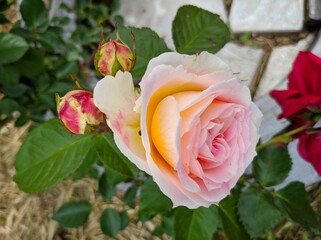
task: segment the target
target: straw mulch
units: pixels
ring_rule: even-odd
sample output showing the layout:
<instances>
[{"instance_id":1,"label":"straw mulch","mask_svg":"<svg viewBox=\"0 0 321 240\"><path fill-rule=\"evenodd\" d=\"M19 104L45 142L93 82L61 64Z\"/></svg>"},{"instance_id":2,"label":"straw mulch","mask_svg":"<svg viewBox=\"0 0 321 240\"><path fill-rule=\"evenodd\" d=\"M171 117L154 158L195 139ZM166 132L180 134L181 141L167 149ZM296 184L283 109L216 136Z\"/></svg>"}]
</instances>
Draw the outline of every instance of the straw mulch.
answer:
<instances>
[{"instance_id":1,"label":"straw mulch","mask_svg":"<svg viewBox=\"0 0 321 240\"><path fill-rule=\"evenodd\" d=\"M101 232L99 224L99 218L102 212L105 208L110 207L120 210L127 210L130 218L130 223L128 227L117 235L117 239L125 240L130 239L160 239L151 235L156 223L159 222L159 217L150 222L142 223L137 220L137 210L129 209L121 200L121 193L114 197L111 202L107 203L101 198L97 192L97 181L89 178L85 178L75 182L70 179L64 181L49 191L33 195L29 195L20 191L16 184L13 182L12 178L15 173L14 164L15 155L27 133L29 125L19 128L15 128L12 122L0 130L0 240L46 240L50 239L59 240L89 240L93 239L97 240L110 239ZM51 219L52 213L66 201L88 200L93 206L93 211L90 215L88 222L84 226L74 229L62 229L55 221ZM164 236L162 239L169 239Z\"/></svg>"}]
</instances>

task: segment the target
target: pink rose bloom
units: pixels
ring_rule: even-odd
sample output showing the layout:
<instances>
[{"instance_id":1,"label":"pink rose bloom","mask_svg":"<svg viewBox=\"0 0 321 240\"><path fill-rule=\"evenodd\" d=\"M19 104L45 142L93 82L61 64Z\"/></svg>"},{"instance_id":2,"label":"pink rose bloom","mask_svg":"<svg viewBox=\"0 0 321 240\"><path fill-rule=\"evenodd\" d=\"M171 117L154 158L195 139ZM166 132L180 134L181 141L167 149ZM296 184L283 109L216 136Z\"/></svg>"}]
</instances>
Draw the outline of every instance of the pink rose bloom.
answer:
<instances>
[{"instance_id":1,"label":"pink rose bloom","mask_svg":"<svg viewBox=\"0 0 321 240\"><path fill-rule=\"evenodd\" d=\"M208 207L212 204L217 204L227 196L256 154L255 148L259 138L258 129L262 118L262 114L252 101L249 89L234 76L227 65L214 55L204 52L198 55L184 55L172 52L163 54L151 60L140 84L141 88L140 97L134 90L132 78L129 73L118 72L115 77L108 76L101 80L97 85L94 91L94 101L97 107L107 115L110 128L114 131L114 137L117 145L128 158L141 169L152 175L162 192L170 198L175 206L185 206L191 208L202 206Z\"/></svg>"}]
</instances>

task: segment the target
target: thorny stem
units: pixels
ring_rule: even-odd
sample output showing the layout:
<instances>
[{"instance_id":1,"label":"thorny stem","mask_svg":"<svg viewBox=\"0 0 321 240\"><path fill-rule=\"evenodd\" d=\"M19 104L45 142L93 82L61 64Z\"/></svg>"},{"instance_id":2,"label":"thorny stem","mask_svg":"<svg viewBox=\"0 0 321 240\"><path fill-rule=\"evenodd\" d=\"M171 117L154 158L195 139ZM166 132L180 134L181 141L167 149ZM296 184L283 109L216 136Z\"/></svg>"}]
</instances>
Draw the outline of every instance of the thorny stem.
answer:
<instances>
[{"instance_id":1,"label":"thorny stem","mask_svg":"<svg viewBox=\"0 0 321 240\"><path fill-rule=\"evenodd\" d=\"M308 125L305 125L298 128L275 137L271 139L265 143L261 144L258 146L257 146L256 150L259 151L264 148L275 143L288 143L292 141L293 140L292 136L308 128Z\"/></svg>"}]
</instances>

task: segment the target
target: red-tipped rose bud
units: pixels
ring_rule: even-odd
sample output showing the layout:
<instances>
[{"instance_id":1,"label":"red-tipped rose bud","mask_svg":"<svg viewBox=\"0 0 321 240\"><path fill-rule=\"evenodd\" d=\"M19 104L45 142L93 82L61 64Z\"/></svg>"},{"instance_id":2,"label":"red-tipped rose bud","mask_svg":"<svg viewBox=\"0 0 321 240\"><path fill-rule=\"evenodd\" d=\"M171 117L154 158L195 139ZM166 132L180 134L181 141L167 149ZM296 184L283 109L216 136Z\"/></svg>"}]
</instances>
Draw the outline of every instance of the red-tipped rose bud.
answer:
<instances>
[{"instance_id":1,"label":"red-tipped rose bud","mask_svg":"<svg viewBox=\"0 0 321 240\"><path fill-rule=\"evenodd\" d=\"M56 96L58 116L61 121L67 130L75 134L91 134L101 132L106 130L106 124L104 120L104 116L94 104L93 101L93 96L91 92L84 90L75 90L68 92L65 96L60 98L57 94L57 98Z\"/></svg>"},{"instance_id":2,"label":"red-tipped rose bud","mask_svg":"<svg viewBox=\"0 0 321 240\"><path fill-rule=\"evenodd\" d=\"M96 70L104 76L109 75L115 76L118 70L125 71L131 71L135 64L136 59L135 48L135 43L134 46L134 54L131 50L122 40L117 33L117 39L106 42L103 37L100 44L95 56L95 64ZM134 44L134 37L133 42Z\"/></svg>"}]
</instances>

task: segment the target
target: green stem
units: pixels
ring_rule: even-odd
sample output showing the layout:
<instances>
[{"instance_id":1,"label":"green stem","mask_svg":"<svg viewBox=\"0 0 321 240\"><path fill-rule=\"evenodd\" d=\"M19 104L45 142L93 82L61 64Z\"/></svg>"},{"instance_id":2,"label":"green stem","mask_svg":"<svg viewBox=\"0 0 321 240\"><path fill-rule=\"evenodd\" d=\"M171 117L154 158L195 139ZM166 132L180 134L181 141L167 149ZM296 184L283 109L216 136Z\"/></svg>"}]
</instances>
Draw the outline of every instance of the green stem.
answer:
<instances>
[{"instance_id":1,"label":"green stem","mask_svg":"<svg viewBox=\"0 0 321 240\"><path fill-rule=\"evenodd\" d=\"M275 143L288 143L292 141L293 140L292 136L308 128L308 125L305 125L298 128L275 137L271 139L265 143L261 144L258 146L257 146L256 150L259 151L264 148Z\"/></svg>"}]
</instances>

